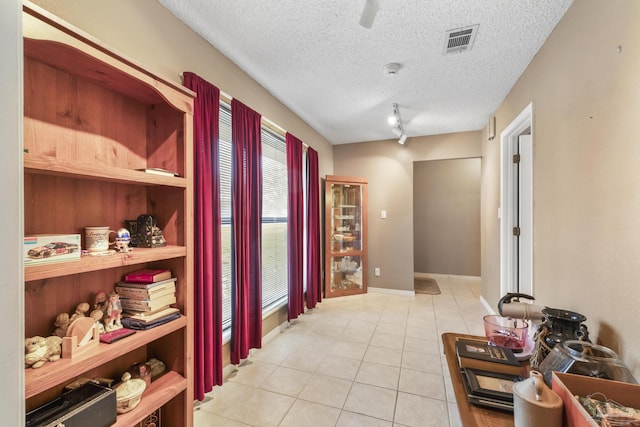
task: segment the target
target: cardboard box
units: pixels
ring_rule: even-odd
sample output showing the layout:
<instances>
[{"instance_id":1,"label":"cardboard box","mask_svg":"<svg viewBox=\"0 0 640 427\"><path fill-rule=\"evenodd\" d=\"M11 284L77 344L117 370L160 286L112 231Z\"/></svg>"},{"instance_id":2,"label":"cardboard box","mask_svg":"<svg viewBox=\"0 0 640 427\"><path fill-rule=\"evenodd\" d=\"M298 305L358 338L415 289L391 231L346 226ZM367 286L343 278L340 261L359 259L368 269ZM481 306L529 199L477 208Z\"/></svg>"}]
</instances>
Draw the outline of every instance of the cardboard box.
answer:
<instances>
[{"instance_id":1,"label":"cardboard box","mask_svg":"<svg viewBox=\"0 0 640 427\"><path fill-rule=\"evenodd\" d=\"M567 373L557 372L552 372L552 390L558 394L562 399L564 404L563 426L572 427L600 427L600 424L594 420L575 397L575 395L584 396L596 393L601 393L605 395L607 399L613 400L622 405L638 409L640 408L640 385Z\"/></svg>"},{"instance_id":2,"label":"cardboard box","mask_svg":"<svg viewBox=\"0 0 640 427\"><path fill-rule=\"evenodd\" d=\"M23 249L24 248L23 254L24 264L28 265L69 260L79 260L81 256L81 239L80 234L58 235L49 234L47 235L37 235L24 237Z\"/></svg>"}]
</instances>

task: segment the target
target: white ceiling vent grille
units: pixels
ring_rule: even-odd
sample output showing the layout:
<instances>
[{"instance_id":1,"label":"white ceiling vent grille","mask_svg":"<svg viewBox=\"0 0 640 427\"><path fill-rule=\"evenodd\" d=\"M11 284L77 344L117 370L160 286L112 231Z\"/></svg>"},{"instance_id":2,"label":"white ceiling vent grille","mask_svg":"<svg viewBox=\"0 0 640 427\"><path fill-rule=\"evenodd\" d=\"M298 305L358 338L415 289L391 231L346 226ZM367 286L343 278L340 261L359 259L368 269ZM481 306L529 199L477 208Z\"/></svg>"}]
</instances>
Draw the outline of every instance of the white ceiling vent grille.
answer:
<instances>
[{"instance_id":1,"label":"white ceiling vent grille","mask_svg":"<svg viewBox=\"0 0 640 427\"><path fill-rule=\"evenodd\" d=\"M458 52L462 52L466 50L470 50L473 46L479 25L478 24L446 31L445 49L444 53L446 54Z\"/></svg>"}]
</instances>

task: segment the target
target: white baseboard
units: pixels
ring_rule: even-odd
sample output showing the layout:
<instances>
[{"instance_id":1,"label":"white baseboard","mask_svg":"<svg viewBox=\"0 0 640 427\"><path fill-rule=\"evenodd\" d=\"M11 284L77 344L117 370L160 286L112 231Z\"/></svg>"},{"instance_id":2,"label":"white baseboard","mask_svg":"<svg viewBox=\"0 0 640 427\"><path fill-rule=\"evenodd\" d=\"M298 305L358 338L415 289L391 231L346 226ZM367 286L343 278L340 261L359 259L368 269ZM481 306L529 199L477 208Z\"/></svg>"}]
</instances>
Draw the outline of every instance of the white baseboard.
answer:
<instances>
[{"instance_id":1,"label":"white baseboard","mask_svg":"<svg viewBox=\"0 0 640 427\"><path fill-rule=\"evenodd\" d=\"M382 288L368 287L366 292L372 293L376 293L392 295L404 296L415 297L415 291L411 290L412 291L406 290L401 290Z\"/></svg>"},{"instance_id":2,"label":"white baseboard","mask_svg":"<svg viewBox=\"0 0 640 427\"><path fill-rule=\"evenodd\" d=\"M481 304L484 306L488 313L489 314L497 314L491 305L487 302L483 296L481 296L480 299Z\"/></svg>"}]
</instances>

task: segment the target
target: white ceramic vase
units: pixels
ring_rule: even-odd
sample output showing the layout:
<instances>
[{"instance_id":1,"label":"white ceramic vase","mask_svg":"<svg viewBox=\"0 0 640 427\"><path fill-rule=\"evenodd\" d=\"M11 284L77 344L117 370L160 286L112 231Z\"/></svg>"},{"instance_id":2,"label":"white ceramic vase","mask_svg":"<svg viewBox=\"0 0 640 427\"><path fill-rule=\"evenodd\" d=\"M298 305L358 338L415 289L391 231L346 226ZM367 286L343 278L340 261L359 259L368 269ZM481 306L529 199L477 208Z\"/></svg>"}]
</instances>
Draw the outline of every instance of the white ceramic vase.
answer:
<instances>
[{"instance_id":1,"label":"white ceramic vase","mask_svg":"<svg viewBox=\"0 0 640 427\"><path fill-rule=\"evenodd\" d=\"M515 427L562 427L563 404L562 399L545 384L541 373L537 371L531 371L528 379L515 383L513 387L514 403L514 417Z\"/></svg>"}]
</instances>

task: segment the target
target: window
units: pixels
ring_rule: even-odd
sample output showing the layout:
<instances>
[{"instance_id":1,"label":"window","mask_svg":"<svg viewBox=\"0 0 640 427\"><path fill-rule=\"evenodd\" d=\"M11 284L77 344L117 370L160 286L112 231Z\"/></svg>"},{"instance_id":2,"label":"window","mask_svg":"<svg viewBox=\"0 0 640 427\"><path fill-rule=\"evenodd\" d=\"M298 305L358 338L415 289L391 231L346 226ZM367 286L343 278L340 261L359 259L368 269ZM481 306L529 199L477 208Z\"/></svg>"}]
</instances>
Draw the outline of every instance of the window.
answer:
<instances>
[{"instance_id":1,"label":"window","mask_svg":"<svg viewBox=\"0 0 640 427\"><path fill-rule=\"evenodd\" d=\"M219 136L220 140L219 149L219 158L221 221L222 268L222 286L223 290L222 303L222 329L228 329L231 325L231 277L232 272L231 259L231 179L231 113L230 106L221 103L220 109Z\"/></svg>"},{"instance_id":2,"label":"window","mask_svg":"<svg viewBox=\"0 0 640 427\"><path fill-rule=\"evenodd\" d=\"M288 204L287 195L288 189L286 151L286 144L283 138L263 127L262 132L263 160L262 239L262 269L263 311L287 296L288 288L287 253L287 222Z\"/></svg>"},{"instance_id":3,"label":"window","mask_svg":"<svg viewBox=\"0 0 640 427\"><path fill-rule=\"evenodd\" d=\"M263 312L269 309L286 297L288 289L287 266L287 188L286 143L282 137L263 127L262 132L263 156L262 256L262 302ZM220 111L220 165L221 215L222 219L221 232L222 245L223 307L223 330L231 327L231 276L232 272L231 257L231 117L230 106L221 102Z\"/></svg>"}]
</instances>

